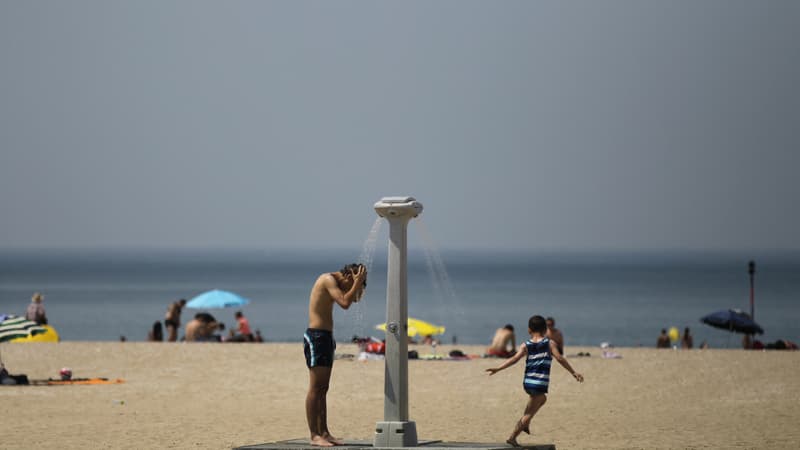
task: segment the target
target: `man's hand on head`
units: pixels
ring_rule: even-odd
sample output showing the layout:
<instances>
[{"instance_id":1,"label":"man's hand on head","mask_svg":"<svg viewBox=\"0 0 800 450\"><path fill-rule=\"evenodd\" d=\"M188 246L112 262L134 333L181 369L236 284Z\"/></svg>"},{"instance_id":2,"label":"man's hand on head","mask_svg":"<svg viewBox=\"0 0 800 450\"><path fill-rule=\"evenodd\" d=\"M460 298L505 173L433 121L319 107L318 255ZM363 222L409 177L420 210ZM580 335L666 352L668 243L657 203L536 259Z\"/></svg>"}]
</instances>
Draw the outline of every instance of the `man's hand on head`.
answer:
<instances>
[{"instance_id":1,"label":"man's hand on head","mask_svg":"<svg viewBox=\"0 0 800 450\"><path fill-rule=\"evenodd\" d=\"M367 275L367 271L365 266L359 265L358 269L353 273L353 282L357 285L361 285L365 284Z\"/></svg>"}]
</instances>

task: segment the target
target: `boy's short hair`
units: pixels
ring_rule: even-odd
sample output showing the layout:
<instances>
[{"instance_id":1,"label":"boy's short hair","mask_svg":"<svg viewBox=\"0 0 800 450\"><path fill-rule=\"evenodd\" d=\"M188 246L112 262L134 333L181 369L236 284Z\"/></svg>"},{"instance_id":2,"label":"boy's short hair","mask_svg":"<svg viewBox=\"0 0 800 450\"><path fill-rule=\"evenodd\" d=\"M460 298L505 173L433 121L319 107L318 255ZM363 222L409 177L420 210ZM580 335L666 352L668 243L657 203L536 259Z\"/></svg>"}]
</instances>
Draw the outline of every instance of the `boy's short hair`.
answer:
<instances>
[{"instance_id":1,"label":"boy's short hair","mask_svg":"<svg viewBox=\"0 0 800 450\"><path fill-rule=\"evenodd\" d=\"M503 328L513 332L514 330L514 329L513 325L509 324L506 324Z\"/></svg>"},{"instance_id":2,"label":"boy's short hair","mask_svg":"<svg viewBox=\"0 0 800 450\"><path fill-rule=\"evenodd\" d=\"M355 275L358 270L362 267L367 268L362 264L352 263L344 266L339 272L343 275ZM363 287L367 287L366 278L363 283Z\"/></svg>"},{"instance_id":3,"label":"boy's short hair","mask_svg":"<svg viewBox=\"0 0 800 450\"><path fill-rule=\"evenodd\" d=\"M530 318L528 324L529 329L533 332L542 333L542 334L546 332L547 328L545 319L539 315L535 315Z\"/></svg>"}]
</instances>

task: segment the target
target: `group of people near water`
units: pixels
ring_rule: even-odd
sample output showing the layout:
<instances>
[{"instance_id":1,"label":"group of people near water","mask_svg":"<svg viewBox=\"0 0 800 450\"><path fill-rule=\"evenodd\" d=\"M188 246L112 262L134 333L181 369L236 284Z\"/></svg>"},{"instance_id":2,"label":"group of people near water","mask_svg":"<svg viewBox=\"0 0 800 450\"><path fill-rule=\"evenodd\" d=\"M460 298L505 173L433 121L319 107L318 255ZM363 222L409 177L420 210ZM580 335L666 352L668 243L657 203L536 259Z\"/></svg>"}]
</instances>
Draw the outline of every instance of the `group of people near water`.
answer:
<instances>
[{"instance_id":1,"label":"group of people near water","mask_svg":"<svg viewBox=\"0 0 800 450\"><path fill-rule=\"evenodd\" d=\"M309 388L305 402L311 446L329 447L344 444L343 440L332 435L327 424L327 394L329 390L336 343L333 337L333 311L335 304L347 311L351 305L360 301L367 285L367 268L362 264L348 264L338 271L320 274L312 286L309 301L309 323L304 335L304 354L310 377ZM507 345L510 341L512 350L515 344L513 325L508 325L499 330L490 348L504 349L507 359L498 367L485 369L491 376L525 359L523 387L528 399L522 416L515 424L512 432L506 442L511 446L520 447L517 438L522 432L529 433L531 420L547 400L551 363L553 358L568 371L579 383L584 381L583 376L575 370L563 355L563 335L555 327L555 321L550 317L552 331L548 331L547 320L540 315L532 315L528 321L528 338L512 354Z\"/></svg>"},{"instance_id":2,"label":"group of people near water","mask_svg":"<svg viewBox=\"0 0 800 450\"><path fill-rule=\"evenodd\" d=\"M746 350L796 350L800 349L800 346L789 340L785 339L779 339L773 342L766 344L750 335L745 334L742 339L742 347Z\"/></svg>"},{"instance_id":3,"label":"group of people near water","mask_svg":"<svg viewBox=\"0 0 800 450\"><path fill-rule=\"evenodd\" d=\"M669 333L666 329L662 329L660 334L657 339L656 348L666 349L673 348L672 342L675 341L674 348L678 348L677 340L679 340L681 349L693 349L693 337L688 326L686 327L682 335L678 339L678 333L677 329L671 329ZM770 343L764 344L759 340L748 334L744 334L742 338L742 348L746 350L799 350L798 345L786 339L780 339ZM703 341L698 348L702 349L706 349L710 347L707 342Z\"/></svg>"},{"instance_id":4,"label":"group of people near water","mask_svg":"<svg viewBox=\"0 0 800 450\"><path fill-rule=\"evenodd\" d=\"M667 329L662 329L660 334L657 339L656 344L656 348L672 348L672 341L676 341L680 340L680 347L683 349L693 349L693 338L689 327L686 327L682 335L678 336L678 330L674 328L668 333ZM705 341L701 344L700 348L709 348ZM675 344L676 348L677 344Z\"/></svg>"},{"instance_id":5,"label":"group of people near water","mask_svg":"<svg viewBox=\"0 0 800 450\"><path fill-rule=\"evenodd\" d=\"M260 330L252 331L248 320L240 310L233 315L237 325L235 329L230 329L227 335L222 334L226 328L223 322L218 322L214 316L206 312L197 313L186 325L184 329L184 334L181 340L187 342L264 342ZM185 299L179 299L168 306L165 316L163 328L160 321L154 322L152 327L148 334L148 341L155 342L167 341L172 342L178 341L178 332L180 328L182 311L187 302ZM164 328L168 334L165 339Z\"/></svg>"}]
</instances>

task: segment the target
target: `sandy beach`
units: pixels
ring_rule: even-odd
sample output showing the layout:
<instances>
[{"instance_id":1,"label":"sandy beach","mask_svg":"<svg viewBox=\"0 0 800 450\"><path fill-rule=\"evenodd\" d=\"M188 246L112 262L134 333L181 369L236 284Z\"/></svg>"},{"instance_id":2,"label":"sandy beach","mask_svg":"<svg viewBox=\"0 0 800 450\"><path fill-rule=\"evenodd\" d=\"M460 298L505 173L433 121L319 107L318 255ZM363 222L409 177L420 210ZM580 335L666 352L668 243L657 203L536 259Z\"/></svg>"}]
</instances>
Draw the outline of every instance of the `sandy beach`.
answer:
<instances>
[{"instance_id":1,"label":"sandy beach","mask_svg":"<svg viewBox=\"0 0 800 450\"><path fill-rule=\"evenodd\" d=\"M2 359L12 374L26 373L30 379L56 378L60 367L70 367L75 377L123 378L125 384L82 386L0 386L0 399L4 412L0 448L110 448L119 449L168 448L217 449L306 437L304 402L308 379L300 344L189 344L64 342L57 344L1 344ZM617 348L623 359L603 359L599 348L567 348L567 354L590 352L592 357L572 357L571 361L587 380L579 385L561 367L554 367L549 400L533 422L533 435L520 437L521 443L553 443L560 449L681 448L800 448L800 376L800 352L724 350L662 350L638 348ZM411 420L416 422L420 439L498 443L504 441L525 405L521 364L490 378L484 371L499 360L476 359L467 361L413 361L409 362ZM383 361L337 360L328 401L331 432L346 439L371 439L375 422L383 418ZM338 355L358 353L354 345L339 345ZM482 353L482 347L458 346L464 353ZM454 348L446 345L436 349L441 356ZM430 347L416 346L420 354L432 353Z\"/></svg>"}]
</instances>

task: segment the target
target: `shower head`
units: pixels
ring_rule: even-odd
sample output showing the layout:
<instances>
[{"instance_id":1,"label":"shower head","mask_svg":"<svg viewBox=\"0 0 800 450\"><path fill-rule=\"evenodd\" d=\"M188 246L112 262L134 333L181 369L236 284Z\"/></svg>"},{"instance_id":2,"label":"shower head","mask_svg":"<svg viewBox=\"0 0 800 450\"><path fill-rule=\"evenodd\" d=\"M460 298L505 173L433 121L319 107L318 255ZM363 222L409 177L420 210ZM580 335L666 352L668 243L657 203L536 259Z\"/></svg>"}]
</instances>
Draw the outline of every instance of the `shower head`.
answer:
<instances>
[{"instance_id":1,"label":"shower head","mask_svg":"<svg viewBox=\"0 0 800 450\"><path fill-rule=\"evenodd\" d=\"M379 216L385 218L406 216L409 217L416 217L423 211L423 205L410 196L393 196L391 197L384 197L379 201L374 204L374 209Z\"/></svg>"}]
</instances>

